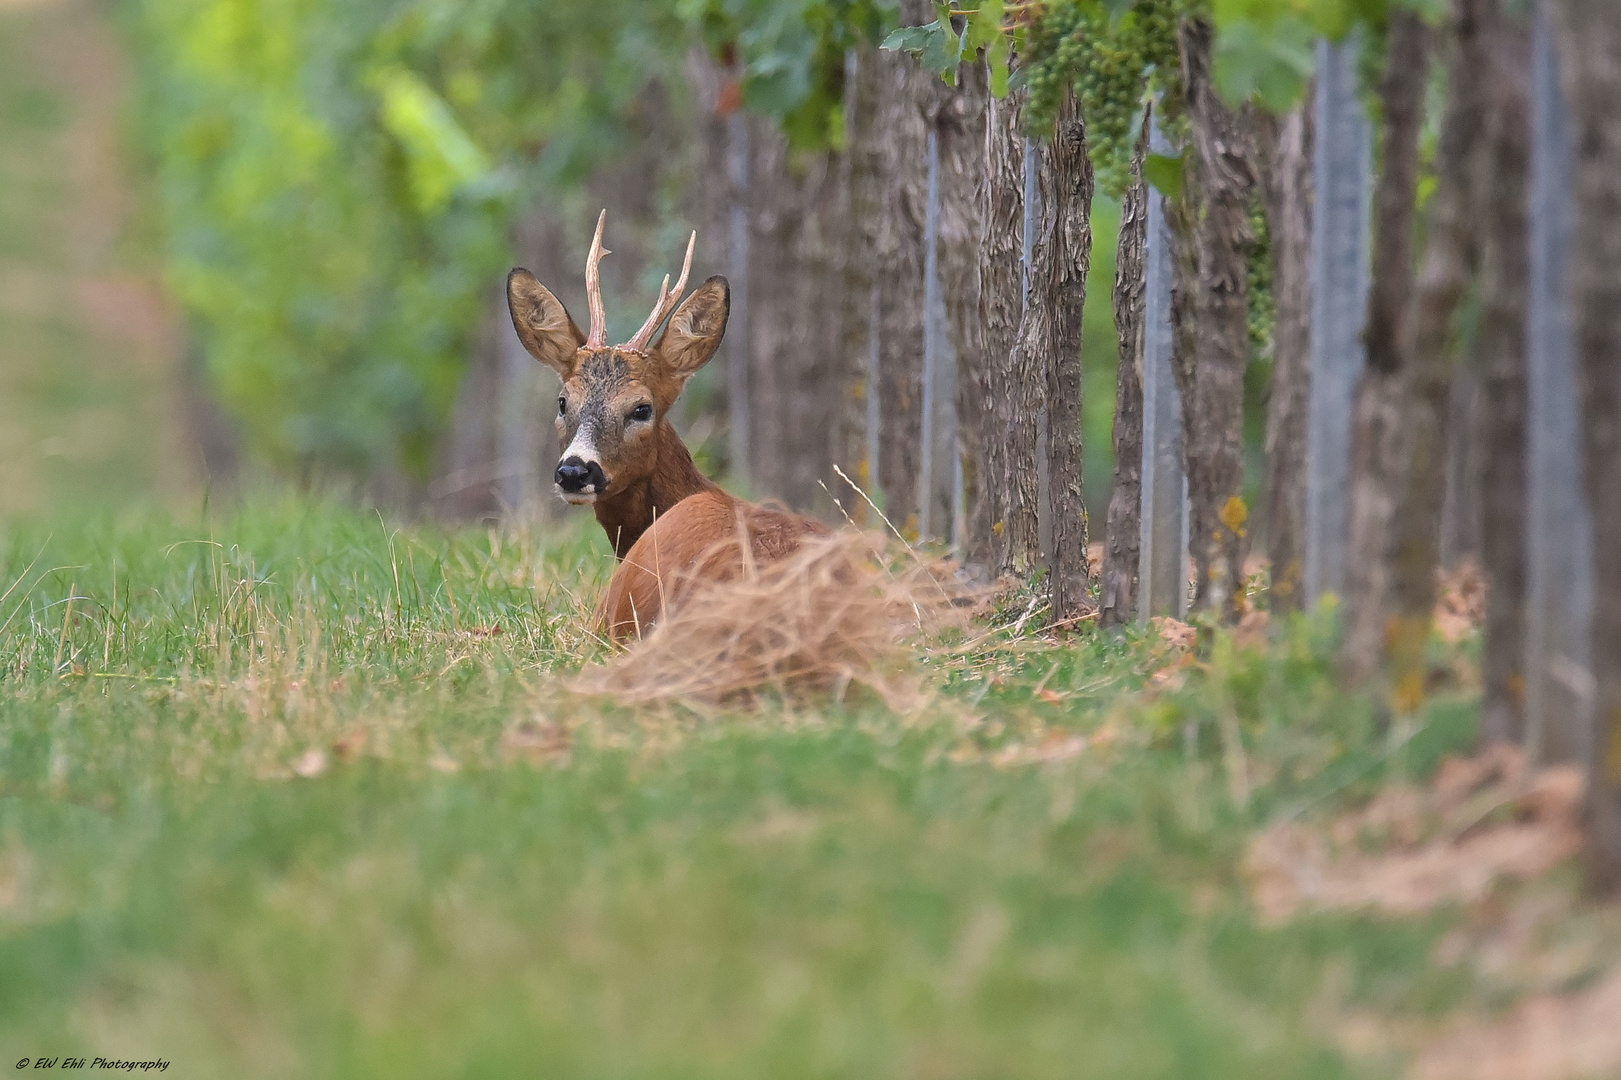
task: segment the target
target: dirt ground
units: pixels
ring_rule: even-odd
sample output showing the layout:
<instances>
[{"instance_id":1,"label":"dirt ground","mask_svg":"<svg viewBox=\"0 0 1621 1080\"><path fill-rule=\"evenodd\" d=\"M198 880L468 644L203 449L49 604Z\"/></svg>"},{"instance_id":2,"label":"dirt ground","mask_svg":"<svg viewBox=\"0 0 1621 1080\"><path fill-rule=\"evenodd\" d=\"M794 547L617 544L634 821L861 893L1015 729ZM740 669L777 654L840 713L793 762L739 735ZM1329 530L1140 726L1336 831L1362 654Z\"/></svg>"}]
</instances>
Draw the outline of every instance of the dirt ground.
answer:
<instances>
[{"instance_id":1,"label":"dirt ground","mask_svg":"<svg viewBox=\"0 0 1621 1080\"><path fill-rule=\"evenodd\" d=\"M198 468L183 419L179 322L158 285L150 204L132 182L124 136L130 124L129 75L110 5L90 0L0 0L0 521L64 508L152 499L168 502L190 499L198 489Z\"/></svg>"}]
</instances>

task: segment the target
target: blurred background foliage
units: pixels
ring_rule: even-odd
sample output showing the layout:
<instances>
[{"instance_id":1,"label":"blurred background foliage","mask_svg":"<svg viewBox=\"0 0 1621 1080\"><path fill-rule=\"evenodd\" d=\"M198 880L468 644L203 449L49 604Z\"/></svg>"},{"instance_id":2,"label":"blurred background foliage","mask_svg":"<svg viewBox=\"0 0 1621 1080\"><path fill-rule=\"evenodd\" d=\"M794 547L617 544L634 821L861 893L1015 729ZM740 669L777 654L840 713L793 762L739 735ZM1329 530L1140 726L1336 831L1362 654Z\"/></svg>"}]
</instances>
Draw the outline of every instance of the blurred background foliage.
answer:
<instances>
[{"instance_id":1,"label":"blurred background foliage","mask_svg":"<svg viewBox=\"0 0 1621 1080\"><path fill-rule=\"evenodd\" d=\"M165 275L216 393L236 422L248 457L303 480L398 470L419 486L428 479L489 306L491 285L514 262L514 229L537 204L563 202L599 169L633 155L651 93L667 115L690 116L695 106L683 64L698 43L732 76L713 107L767 117L798 154L842 147L848 53L889 35L900 19L899 0L432 0L140 0L125 10L135 54L139 142L157 183ZM1216 0L1219 76L1228 92L1279 107L1298 97L1310 75L1312 35L1345 33L1357 21L1379 22L1389 0ZM1188 0L1154 0L1139 14L1121 0L1062 0L1007 9L1013 44L1038 57L1059 31L1099 27L1098 44L1051 63L1042 101L1099 50L1126 49L1133 63L1166 64L1163 35L1132 33L1136 23L1164 28ZM1087 348L1089 473L1107 477L1114 350L1104 310ZM1135 100L1116 100L1106 71L1081 85L1099 132L1103 189L1118 194ZM1101 199L1097 256L1108 261L1115 207Z\"/></svg>"},{"instance_id":2,"label":"blurred background foliage","mask_svg":"<svg viewBox=\"0 0 1621 1080\"><path fill-rule=\"evenodd\" d=\"M426 474L453 400L489 286L510 264L510 234L515 214L541 190L570 183L625 148L624 118L644 88L679 62L683 22L671 5L622 0L492 0L480 3L284 0L145 0L131 11L139 76L139 131L159 182L168 282L183 307L219 394L241 425L249 450L285 471L361 471L390 458L418 478Z\"/></svg>"}]
</instances>

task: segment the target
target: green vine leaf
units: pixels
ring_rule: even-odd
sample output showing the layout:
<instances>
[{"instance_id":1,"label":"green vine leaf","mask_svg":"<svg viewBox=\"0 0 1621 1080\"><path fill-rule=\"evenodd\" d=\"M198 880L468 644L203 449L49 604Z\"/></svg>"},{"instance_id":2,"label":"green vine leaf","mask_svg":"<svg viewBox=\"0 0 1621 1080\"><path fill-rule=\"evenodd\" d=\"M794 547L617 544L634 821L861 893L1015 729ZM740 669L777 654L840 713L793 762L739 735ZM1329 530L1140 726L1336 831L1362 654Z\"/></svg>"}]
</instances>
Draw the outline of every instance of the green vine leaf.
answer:
<instances>
[{"instance_id":1,"label":"green vine leaf","mask_svg":"<svg viewBox=\"0 0 1621 1080\"><path fill-rule=\"evenodd\" d=\"M1167 198L1173 200L1179 200L1183 192L1185 151L1175 156L1152 153L1145 155L1143 167L1143 176L1152 187Z\"/></svg>"}]
</instances>

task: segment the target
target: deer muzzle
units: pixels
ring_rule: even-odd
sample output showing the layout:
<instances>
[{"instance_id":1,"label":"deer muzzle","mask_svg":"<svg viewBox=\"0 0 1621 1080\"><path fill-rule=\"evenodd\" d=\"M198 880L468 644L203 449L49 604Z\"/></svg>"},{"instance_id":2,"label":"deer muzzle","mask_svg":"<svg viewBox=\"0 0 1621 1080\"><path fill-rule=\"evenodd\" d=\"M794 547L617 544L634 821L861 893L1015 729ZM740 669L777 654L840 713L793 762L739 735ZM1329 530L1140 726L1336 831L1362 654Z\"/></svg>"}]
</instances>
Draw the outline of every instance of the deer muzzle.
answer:
<instances>
[{"instance_id":1,"label":"deer muzzle","mask_svg":"<svg viewBox=\"0 0 1621 1080\"><path fill-rule=\"evenodd\" d=\"M560 463L555 474L555 480L558 491L569 502L579 504L594 502L607 486L606 477L597 461L585 461L577 456L569 456Z\"/></svg>"}]
</instances>

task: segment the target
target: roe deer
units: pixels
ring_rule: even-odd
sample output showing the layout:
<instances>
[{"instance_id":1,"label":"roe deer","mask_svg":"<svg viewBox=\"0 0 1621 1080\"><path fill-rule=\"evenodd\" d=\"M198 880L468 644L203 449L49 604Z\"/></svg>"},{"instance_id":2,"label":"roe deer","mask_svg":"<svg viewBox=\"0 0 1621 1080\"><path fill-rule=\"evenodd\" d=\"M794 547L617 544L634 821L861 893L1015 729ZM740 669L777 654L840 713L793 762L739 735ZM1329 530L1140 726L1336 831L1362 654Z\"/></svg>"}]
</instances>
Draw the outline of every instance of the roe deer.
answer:
<instances>
[{"instance_id":1,"label":"roe deer","mask_svg":"<svg viewBox=\"0 0 1621 1080\"><path fill-rule=\"evenodd\" d=\"M740 574L747 561L773 561L795 552L804 536L829 532L825 526L802 517L735 499L701 473L666 415L689 377L714 357L726 328L731 293L725 277L710 277L677 307L690 270L696 233L689 240L680 277L672 288L667 274L650 317L626 344L608 347L599 273L606 210L601 212L585 269L591 331L582 333L559 300L524 268L508 274L509 309L518 338L536 359L557 371L563 381L556 424L563 452L555 474L556 490L569 503L591 505L620 562L598 614L599 626L617 641L642 633L683 588ZM669 324L655 343L652 338L667 318Z\"/></svg>"}]
</instances>

